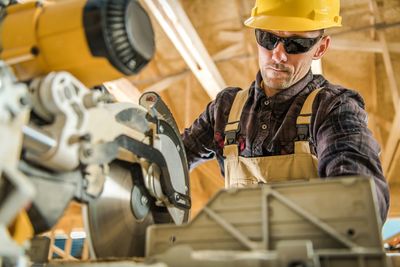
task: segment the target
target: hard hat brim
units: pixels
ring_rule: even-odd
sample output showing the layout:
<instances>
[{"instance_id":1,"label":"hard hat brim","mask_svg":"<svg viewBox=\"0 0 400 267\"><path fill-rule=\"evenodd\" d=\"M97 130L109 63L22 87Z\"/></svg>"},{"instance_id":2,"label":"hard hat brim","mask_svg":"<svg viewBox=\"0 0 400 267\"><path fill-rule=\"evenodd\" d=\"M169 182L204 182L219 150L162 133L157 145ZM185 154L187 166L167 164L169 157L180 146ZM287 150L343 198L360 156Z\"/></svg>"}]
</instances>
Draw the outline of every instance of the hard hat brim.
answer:
<instances>
[{"instance_id":1,"label":"hard hat brim","mask_svg":"<svg viewBox=\"0 0 400 267\"><path fill-rule=\"evenodd\" d=\"M265 30L286 31L311 31L329 28L334 27L338 27L342 26L340 22L326 21L317 21L309 19L296 17L290 17L268 16L249 17L244 23L247 27L261 29Z\"/></svg>"}]
</instances>

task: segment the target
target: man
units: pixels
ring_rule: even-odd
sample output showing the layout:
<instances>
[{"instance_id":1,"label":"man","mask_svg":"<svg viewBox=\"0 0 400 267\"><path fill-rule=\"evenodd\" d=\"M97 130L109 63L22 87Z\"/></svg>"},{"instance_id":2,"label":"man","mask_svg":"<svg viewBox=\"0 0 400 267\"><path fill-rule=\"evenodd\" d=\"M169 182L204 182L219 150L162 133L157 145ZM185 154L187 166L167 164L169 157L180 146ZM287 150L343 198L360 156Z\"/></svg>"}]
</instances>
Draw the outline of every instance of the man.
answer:
<instances>
[{"instance_id":1,"label":"man","mask_svg":"<svg viewBox=\"0 0 400 267\"><path fill-rule=\"evenodd\" d=\"M358 93L330 83L321 75L312 75L311 70L311 61L320 59L328 49L331 38L323 34L326 28L341 26L341 18L339 14L339 0L321 1L298 0L294 1L280 0L257 0L251 16L244 24L255 29L255 38L257 43L260 70L248 91L237 88L228 88L219 93L189 129L185 129L183 137L190 168L194 167L197 163L216 157L224 175L226 187L237 187L253 184L306 178L354 175L364 175L374 178L382 222L386 219L389 200L388 188L382 172L380 161L378 156L380 149L367 127L367 115L364 109L364 101Z\"/></svg>"}]
</instances>

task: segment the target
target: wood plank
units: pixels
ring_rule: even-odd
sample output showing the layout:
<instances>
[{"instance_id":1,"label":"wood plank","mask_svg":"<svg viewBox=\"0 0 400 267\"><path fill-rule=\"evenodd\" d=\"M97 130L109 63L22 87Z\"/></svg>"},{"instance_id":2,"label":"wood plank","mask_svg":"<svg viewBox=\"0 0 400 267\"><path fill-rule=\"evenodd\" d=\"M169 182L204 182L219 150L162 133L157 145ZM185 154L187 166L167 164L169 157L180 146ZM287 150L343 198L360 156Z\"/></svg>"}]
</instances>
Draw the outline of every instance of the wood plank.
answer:
<instances>
[{"instance_id":1,"label":"wood plank","mask_svg":"<svg viewBox=\"0 0 400 267\"><path fill-rule=\"evenodd\" d=\"M382 47L382 54L387 75L391 91L393 104L397 113L399 106L397 105L399 100L399 93L397 84L395 76L388 46L386 39L385 33L381 31L378 31L377 35ZM377 23L381 23L384 21L382 16L380 13L377 2L376 0L369 0L369 5L370 9L374 15L375 20Z\"/></svg>"},{"instance_id":2,"label":"wood plank","mask_svg":"<svg viewBox=\"0 0 400 267\"><path fill-rule=\"evenodd\" d=\"M144 93L145 92L153 91L159 93L167 89L171 86L180 81L186 77L187 77L188 72L185 72L170 76L169 76L159 81L144 89Z\"/></svg>"},{"instance_id":3,"label":"wood plank","mask_svg":"<svg viewBox=\"0 0 400 267\"><path fill-rule=\"evenodd\" d=\"M393 122L372 113L371 115L375 117L374 118L378 124L380 128L386 131L386 132L390 132L392 129Z\"/></svg>"},{"instance_id":4,"label":"wood plank","mask_svg":"<svg viewBox=\"0 0 400 267\"><path fill-rule=\"evenodd\" d=\"M369 116L368 127L372 132L374 137L375 137L379 144L382 144L382 137L378 121L376 119L377 116L375 114L371 113Z\"/></svg>"},{"instance_id":5,"label":"wood plank","mask_svg":"<svg viewBox=\"0 0 400 267\"><path fill-rule=\"evenodd\" d=\"M224 181L219 173L219 168L215 159L202 164L196 168L190 173L191 181L191 186L192 202L191 219L198 214L198 213L204 206L214 194L224 187Z\"/></svg>"},{"instance_id":6,"label":"wood plank","mask_svg":"<svg viewBox=\"0 0 400 267\"><path fill-rule=\"evenodd\" d=\"M186 85L185 92L185 99L184 103L185 107L184 118L184 126L190 125L191 123L191 116L192 98L192 89L193 91L192 85L192 81L190 76L188 76L185 81L185 87Z\"/></svg>"},{"instance_id":7,"label":"wood plank","mask_svg":"<svg viewBox=\"0 0 400 267\"><path fill-rule=\"evenodd\" d=\"M384 148L384 152L382 160L382 165L383 169L387 176L387 179L390 180L392 176L391 174L390 176L391 166L393 165L395 154L398 153L397 150L399 144L400 134L400 112L397 112L392 124L392 126L389 132L390 133L388 139ZM398 104L399 106L400 104L400 100Z\"/></svg>"},{"instance_id":8,"label":"wood plank","mask_svg":"<svg viewBox=\"0 0 400 267\"><path fill-rule=\"evenodd\" d=\"M230 59L234 56L240 54L244 49L243 43L235 43L216 53L212 56L212 57L214 61L218 61L223 60Z\"/></svg>"},{"instance_id":9,"label":"wood plank","mask_svg":"<svg viewBox=\"0 0 400 267\"><path fill-rule=\"evenodd\" d=\"M383 53L383 49L384 49L381 42L379 41L368 41L364 40L362 41L337 38L335 38L337 37L333 38L332 39L329 49L336 50L351 51L362 52ZM400 43L396 42L394 43L387 43L387 47L389 51L389 52L396 53L400 53Z\"/></svg>"},{"instance_id":10,"label":"wood plank","mask_svg":"<svg viewBox=\"0 0 400 267\"><path fill-rule=\"evenodd\" d=\"M227 86L214 62L212 60L191 22L178 0L163 1L161 0L144 0L144 1L151 11L163 29L196 77L211 98L213 100L219 91Z\"/></svg>"},{"instance_id":11,"label":"wood plank","mask_svg":"<svg viewBox=\"0 0 400 267\"><path fill-rule=\"evenodd\" d=\"M399 154L398 148L400 135L400 129L398 125L400 125L399 94L398 88L389 51L388 46L384 32L380 31L377 34L379 40L382 46L382 53L383 59L391 93L391 97L396 114L392 125L392 129L389 133L388 139L384 149L383 159L382 161L383 169L389 182L392 179L394 170L394 163ZM369 0L369 6L374 15L376 22L379 23L383 22L383 19L378 7L376 0Z\"/></svg>"},{"instance_id":12,"label":"wood plank","mask_svg":"<svg viewBox=\"0 0 400 267\"><path fill-rule=\"evenodd\" d=\"M399 181L400 179L399 175L400 169L400 164L399 166L400 158L400 144L398 139L393 145L393 153L390 158L384 158L383 164L383 168L385 175L386 178L388 182L392 182Z\"/></svg>"},{"instance_id":13,"label":"wood plank","mask_svg":"<svg viewBox=\"0 0 400 267\"><path fill-rule=\"evenodd\" d=\"M390 202L389 217L400 217L400 183L390 183L389 185L390 191L390 195L391 199Z\"/></svg>"},{"instance_id":14,"label":"wood plank","mask_svg":"<svg viewBox=\"0 0 400 267\"><path fill-rule=\"evenodd\" d=\"M384 61L385 68L387 75L391 91L393 104L396 111L397 112L399 108L398 103L399 98L399 94L397 82L396 80L392 62L391 63L391 58L389 52L388 46L387 45L386 38L383 32L378 32L378 37L381 43L383 48L383 52L382 54Z\"/></svg>"},{"instance_id":15,"label":"wood plank","mask_svg":"<svg viewBox=\"0 0 400 267\"><path fill-rule=\"evenodd\" d=\"M235 43L242 42L244 39L244 32L242 31L232 31L224 30L218 32L218 39L222 42L230 42Z\"/></svg>"},{"instance_id":16,"label":"wood plank","mask_svg":"<svg viewBox=\"0 0 400 267\"><path fill-rule=\"evenodd\" d=\"M352 51L363 52L382 53L382 46L380 42L376 41L362 41L345 39L333 38L332 39L329 49L336 50Z\"/></svg>"},{"instance_id":17,"label":"wood plank","mask_svg":"<svg viewBox=\"0 0 400 267\"><path fill-rule=\"evenodd\" d=\"M114 96L117 101L122 102L138 103L138 101L141 95L141 93L138 88L134 86L132 82L125 78L120 78L120 79L113 81L103 83L109 93Z\"/></svg>"}]
</instances>

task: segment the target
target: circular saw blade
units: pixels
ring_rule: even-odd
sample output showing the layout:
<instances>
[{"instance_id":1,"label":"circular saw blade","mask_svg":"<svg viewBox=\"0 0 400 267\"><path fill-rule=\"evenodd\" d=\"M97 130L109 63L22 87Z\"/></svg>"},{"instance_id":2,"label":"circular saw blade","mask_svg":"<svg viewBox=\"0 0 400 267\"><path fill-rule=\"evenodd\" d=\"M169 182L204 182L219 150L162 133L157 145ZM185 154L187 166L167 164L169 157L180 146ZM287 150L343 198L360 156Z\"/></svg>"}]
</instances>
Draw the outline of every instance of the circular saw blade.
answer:
<instances>
[{"instance_id":1,"label":"circular saw blade","mask_svg":"<svg viewBox=\"0 0 400 267\"><path fill-rule=\"evenodd\" d=\"M131 173L128 169L123 167L114 161L110 166L110 170L109 174L106 178L103 191L99 197L89 202L87 206L84 210L85 225L92 257L98 258L117 257L143 257L145 253L145 240L146 228L154 222L150 211L142 220L137 220L133 213L131 205L132 193L134 186L132 179Z\"/></svg>"}]
</instances>

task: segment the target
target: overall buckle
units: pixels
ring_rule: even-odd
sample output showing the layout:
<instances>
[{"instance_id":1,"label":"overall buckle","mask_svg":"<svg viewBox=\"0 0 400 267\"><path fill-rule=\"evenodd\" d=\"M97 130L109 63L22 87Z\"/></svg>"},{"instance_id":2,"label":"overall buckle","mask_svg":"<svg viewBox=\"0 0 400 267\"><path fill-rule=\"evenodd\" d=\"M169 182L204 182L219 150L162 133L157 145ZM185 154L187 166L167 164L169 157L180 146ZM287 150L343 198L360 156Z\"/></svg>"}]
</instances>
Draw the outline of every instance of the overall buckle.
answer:
<instances>
[{"instance_id":1,"label":"overall buckle","mask_svg":"<svg viewBox=\"0 0 400 267\"><path fill-rule=\"evenodd\" d=\"M230 145L236 143L237 131L231 130L233 131L226 131L225 134L225 145Z\"/></svg>"},{"instance_id":2,"label":"overall buckle","mask_svg":"<svg viewBox=\"0 0 400 267\"><path fill-rule=\"evenodd\" d=\"M309 124L297 124L296 126L297 132L296 141L308 141L309 137Z\"/></svg>"}]
</instances>

